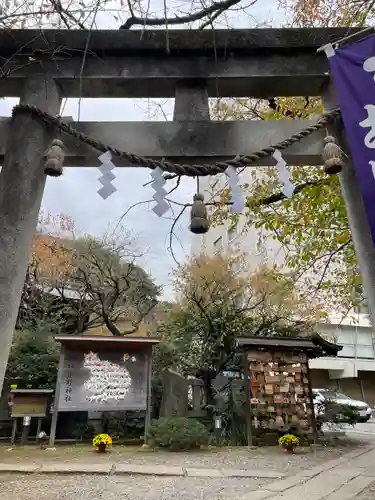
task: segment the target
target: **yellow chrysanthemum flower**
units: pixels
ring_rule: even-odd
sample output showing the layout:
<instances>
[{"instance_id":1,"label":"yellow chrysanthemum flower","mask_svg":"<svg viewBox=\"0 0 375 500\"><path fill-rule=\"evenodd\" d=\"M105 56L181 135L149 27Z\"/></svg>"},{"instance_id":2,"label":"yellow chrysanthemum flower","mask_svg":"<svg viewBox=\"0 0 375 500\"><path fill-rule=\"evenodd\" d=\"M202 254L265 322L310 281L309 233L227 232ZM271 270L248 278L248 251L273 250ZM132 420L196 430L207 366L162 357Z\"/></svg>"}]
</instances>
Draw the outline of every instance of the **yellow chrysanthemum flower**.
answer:
<instances>
[{"instance_id":1,"label":"yellow chrysanthemum flower","mask_svg":"<svg viewBox=\"0 0 375 500\"><path fill-rule=\"evenodd\" d=\"M281 437L280 436L279 442L280 446L288 447L293 446L298 446L299 442L298 438L295 436L291 434L287 434Z\"/></svg>"},{"instance_id":2,"label":"yellow chrysanthemum flower","mask_svg":"<svg viewBox=\"0 0 375 500\"><path fill-rule=\"evenodd\" d=\"M95 446L99 446L100 444L104 444L107 446L113 445L112 444L112 439L108 434L102 433L94 437L93 441L93 445Z\"/></svg>"}]
</instances>

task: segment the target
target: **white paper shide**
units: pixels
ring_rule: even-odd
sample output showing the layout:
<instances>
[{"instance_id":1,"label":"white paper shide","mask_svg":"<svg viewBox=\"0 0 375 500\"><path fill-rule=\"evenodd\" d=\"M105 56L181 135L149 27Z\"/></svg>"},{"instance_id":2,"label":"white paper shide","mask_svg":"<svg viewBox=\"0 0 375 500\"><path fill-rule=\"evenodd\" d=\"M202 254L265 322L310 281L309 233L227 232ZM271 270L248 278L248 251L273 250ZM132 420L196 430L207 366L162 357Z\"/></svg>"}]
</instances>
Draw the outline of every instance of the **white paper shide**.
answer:
<instances>
[{"instance_id":1,"label":"white paper shide","mask_svg":"<svg viewBox=\"0 0 375 500\"><path fill-rule=\"evenodd\" d=\"M108 151L102 154L98 158L101 163L100 167L97 167L101 174L98 180L103 186L96 192L105 200L115 192L117 191L116 187L111 183L116 177L113 171L116 168L112 161L112 154Z\"/></svg>"},{"instance_id":2,"label":"white paper shide","mask_svg":"<svg viewBox=\"0 0 375 500\"><path fill-rule=\"evenodd\" d=\"M295 189L295 185L291 181L291 173L287 170L287 165L281 153L281 151L276 149L272 156L276 161L276 166L278 174L278 178L283 185L283 192L285 196L289 199L291 199L293 195Z\"/></svg>"},{"instance_id":3,"label":"white paper shide","mask_svg":"<svg viewBox=\"0 0 375 500\"><path fill-rule=\"evenodd\" d=\"M245 197L242 189L239 183L240 182L236 167L228 166L225 173L228 178L228 182L230 189L230 200L231 204L230 208L230 212L235 213L241 213L245 208Z\"/></svg>"},{"instance_id":4,"label":"white paper shide","mask_svg":"<svg viewBox=\"0 0 375 500\"><path fill-rule=\"evenodd\" d=\"M165 199L168 193L164 188L166 181L163 175L163 171L160 167L156 167L151 174L153 181L151 184L151 186L154 191L153 199L155 200L156 204L152 208L153 212L159 217L162 217L169 209L169 205Z\"/></svg>"}]
</instances>

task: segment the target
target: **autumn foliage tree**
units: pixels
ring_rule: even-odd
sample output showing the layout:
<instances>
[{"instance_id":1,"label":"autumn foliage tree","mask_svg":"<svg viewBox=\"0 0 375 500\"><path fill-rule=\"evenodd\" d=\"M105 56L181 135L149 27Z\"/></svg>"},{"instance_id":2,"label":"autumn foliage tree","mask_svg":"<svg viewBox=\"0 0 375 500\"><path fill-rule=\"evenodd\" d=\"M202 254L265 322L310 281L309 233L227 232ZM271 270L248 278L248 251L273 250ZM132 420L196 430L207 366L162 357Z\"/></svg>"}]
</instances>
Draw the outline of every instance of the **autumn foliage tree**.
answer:
<instances>
[{"instance_id":1,"label":"autumn foliage tree","mask_svg":"<svg viewBox=\"0 0 375 500\"><path fill-rule=\"evenodd\" d=\"M338 26L363 27L372 20L375 13L375 5L373 0L287 0L279 2L292 14L291 26L312 27L323 27Z\"/></svg>"},{"instance_id":2,"label":"autumn foliage tree","mask_svg":"<svg viewBox=\"0 0 375 500\"><path fill-rule=\"evenodd\" d=\"M174 283L179 307L172 311L168 321L159 329L162 339L162 347L175 367L184 374L203 377L208 393L212 395L212 381L219 372L233 363L235 355L234 343L236 337L256 335L270 336L277 335L303 335L309 332L312 324L322 314L319 304L300 295L295 288L292 277L276 269L260 268L254 272L246 271L244 255L214 256L201 255L190 260L176 272Z\"/></svg>"},{"instance_id":3,"label":"autumn foliage tree","mask_svg":"<svg viewBox=\"0 0 375 500\"><path fill-rule=\"evenodd\" d=\"M76 299L70 302L79 320L78 329L95 327L103 325L114 335L124 335L136 332L143 319L147 316L157 303L160 290L144 270L136 263L138 255L134 251L127 237L121 242L110 240L100 240L89 237L85 237L73 242L66 242L73 247L72 267L68 281L60 283L56 287L61 298L66 300L73 289ZM117 325L121 319L122 329Z\"/></svg>"},{"instance_id":4,"label":"autumn foliage tree","mask_svg":"<svg viewBox=\"0 0 375 500\"><path fill-rule=\"evenodd\" d=\"M29 264L29 273L38 272L38 280L53 281L66 280L72 269L72 250L65 244L65 240L74 236L74 222L70 217L63 213L55 215L41 211L38 218L38 224L37 233L34 235L31 246Z\"/></svg>"},{"instance_id":5,"label":"autumn foliage tree","mask_svg":"<svg viewBox=\"0 0 375 500\"><path fill-rule=\"evenodd\" d=\"M74 223L70 218L62 214L55 216L41 213L38 231L33 240L17 325L17 328L37 330L41 333L45 331L47 335L59 333L81 333L89 328L105 325L113 335L134 333L144 318L156 304L159 290L144 270L135 263L138 256L132 249L129 235L123 235L123 241L100 239L89 237L74 238ZM121 329L116 326L117 320L126 318L125 326Z\"/></svg>"},{"instance_id":6,"label":"autumn foliage tree","mask_svg":"<svg viewBox=\"0 0 375 500\"><path fill-rule=\"evenodd\" d=\"M67 313L69 316L68 304L63 304L56 302L56 298L48 292L55 288L56 283L67 280L72 270L72 251L64 245L64 238L72 234L74 230L74 223L68 216L61 214L55 216L41 211L39 215L37 232L33 238L30 253L29 261L22 294L16 328L31 331L37 331L41 334L49 335L59 333L66 321Z\"/></svg>"}]
</instances>

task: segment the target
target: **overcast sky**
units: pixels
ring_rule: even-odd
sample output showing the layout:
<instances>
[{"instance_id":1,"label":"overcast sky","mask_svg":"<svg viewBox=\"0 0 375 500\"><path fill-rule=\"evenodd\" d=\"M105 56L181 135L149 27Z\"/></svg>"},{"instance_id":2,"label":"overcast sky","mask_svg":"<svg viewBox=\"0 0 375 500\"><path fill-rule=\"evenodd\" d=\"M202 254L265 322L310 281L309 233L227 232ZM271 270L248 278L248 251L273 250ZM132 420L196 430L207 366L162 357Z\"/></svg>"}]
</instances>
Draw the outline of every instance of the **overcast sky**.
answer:
<instances>
[{"instance_id":1,"label":"overcast sky","mask_svg":"<svg viewBox=\"0 0 375 500\"><path fill-rule=\"evenodd\" d=\"M95 168L80 169L76 168L66 168L62 178L48 178L42 205L43 209L54 214L63 213L72 217L76 224L76 233L88 233L95 236L102 236L130 206L142 200L149 200L153 193L149 187L143 188L143 184L150 180L150 171L130 168L123 169L117 168L115 184L117 192L104 201L97 193L100 186L98 179L101 173ZM137 234L138 245L147 253L143 258L142 264L159 285L163 285L165 298L171 298L170 275L174 262L168 249L173 214L169 212L162 218L158 218L150 209L150 205L140 205L129 212L123 222L126 228ZM80 105L80 121L144 121L165 119L161 113L155 115L155 100L151 103L146 100L114 99L82 99ZM231 26L243 28L254 27L254 23L266 22L270 25L280 25L282 12L277 12L277 0L260 0L252 9L254 18L238 13L231 16ZM188 210L175 229L176 236L173 240L173 250L178 260L182 262L190 253L189 213ZM190 179L184 179L177 191L174 192L174 200L181 202L191 202L194 191L195 182ZM78 99L69 99L63 103L63 114L78 119ZM14 99L0 100L0 116L9 116L12 108L18 101ZM159 100L164 112L170 121L173 111L173 100ZM108 19L100 19L99 28L116 28Z\"/></svg>"}]
</instances>

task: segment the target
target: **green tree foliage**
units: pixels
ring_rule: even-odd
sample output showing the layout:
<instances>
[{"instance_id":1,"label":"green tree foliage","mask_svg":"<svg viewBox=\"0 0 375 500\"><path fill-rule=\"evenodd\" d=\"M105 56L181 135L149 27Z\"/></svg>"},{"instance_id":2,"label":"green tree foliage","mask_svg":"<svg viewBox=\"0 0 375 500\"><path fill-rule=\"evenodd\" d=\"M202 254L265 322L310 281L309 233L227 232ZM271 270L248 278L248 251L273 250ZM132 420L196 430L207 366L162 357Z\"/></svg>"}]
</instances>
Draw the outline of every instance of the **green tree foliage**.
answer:
<instances>
[{"instance_id":1,"label":"green tree foliage","mask_svg":"<svg viewBox=\"0 0 375 500\"><path fill-rule=\"evenodd\" d=\"M357 292L361 290L356 258L351 238L347 215L337 176L328 177L319 169L308 167L290 168L295 184L304 188L290 200L283 200L272 204L271 195L278 191L279 186L275 179L275 172L271 168L264 178L256 183L255 188L248 198L248 205L257 227L264 226L285 249L287 267L296 271L299 277L315 275L315 279L311 282L313 294L318 292L328 300L330 305L345 313L354 305L363 300L362 294ZM321 27L336 26L363 27L373 22L375 11L375 3L371 0L290 0L282 3L288 8L292 15L291 26L296 27ZM312 116L323 109L319 100L310 98L302 113L301 108L306 98L278 98L277 103L277 110L273 109L260 117L264 119L283 119L288 117L289 111L289 118Z\"/></svg>"},{"instance_id":2,"label":"green tree foliage","mask_svg":"<svg viewBox=\"0 0 375 500\"><path fill-rule=\"evenodd\" d=\"M247 225L266 229L269 238L277 240L284 251L286 265L294 274L300 285L324 299L330 308L335 308L344 314L354 305L363 300L360 283L356 258L351 238L345 206L341 195L338 178L325 175L322 168L301 166L288 168L292 174L292 179L297 188L292 200L286 200L281 193L281 187L274 168L258 169L259 175L254 175L253 182L243 184L247 195ZM361 27L373 24L375 9L373 0L280 0L281 5L288 11L288 25L295 28L340 26ZM213 110L214 117L221 120L285 120L303 118L313 118L323 111L321 100L313 96L305 97L277 97L267 100L243 99L222 99L215 103ZM216 200L224 203L213 212L213 222L219 224L230 216L224 204L228 199L228 192L224 191L213 193Z\"/></svg>"},{"instance_id":3,"label":"green tree foliage","mask_svg":"<svg viewBox=\"0 0 375 500\"><path fill-rule=\"evenodd\" d=\"M295 272L298 278L310 282L312 293L318 293L326 299L330 306L340 310L344 313L363 299L362 293L355 293L361 289L356 258L350 232L346 210L340 190L338 178L326 176L321 168L303 167L291 167L293 182L302 189L290 200L275 201L281 186L277 181L274 169L268 169L265 175L251 186L248 199L249 219L257 227L263 227L284 247L286 265ZM373 1L333 0L291 0L283 3L292 13L292 27L321 27L336 26L363 27L372 22L375 12L375 5ZM260 119L289 119L310 117L323 110L320 99L311 98L279 98L269 103L268 110L260 114Z\"/></svg>"},{"instance_id":4,"label":"green tree foliage","mask_svg":"<svg viewBox=\"0 0 375 500\"><path fill-rule=\"evenodd\" d=\"M263 202L280 189L275 173L272 168L265 176L255 181L251 187L252 191L247 200L249 211L249 222L257 228L263 227L271 238L278 241L284 250L286 266L293 271L296 279L314 294L324 298L331 306L346 312L357 299L353 292L360 283L345 206L339 190L338 177L328 177L319 169L308 167L289 168L293 175L293 182L297 185L303 184L306 186L302 192L294 195L291 200L283 199L274 203Z\"/></svg>"},{"instance_id":5,"label":"green tree foliage","mask_svg":"<svg viewBox=\"0 0 375 500\"><path fill-rule=\"evenodd\" d=\"M54 388L57 374L58 361L59 355L59 347L54 340L49 337L42 336L35 332L20 331L16 331L14 337L6 372L6 379L11 383L15 383L19 386L26 386L30 385L35 388Z\"/></svg>"},{"instance_id":6,"label":"green tree foliage","mask_svg":"<svg viewBox=\"0 0 375 500\"><path fill-rule=\"evenodd\" d=\"M282 187L274 167L253 169L251 183L245 179L243 184L247 197L246 225L264 229L268 239L276 240L284 252L286 266L294 275L300 286L323 299L329 306L345 313L354 305L363 299L362 295L354 292L360 287L360 279L345 206L340 190L338 176L327 176L322 167L299 166L288 168L292 175L292 181L297 187L293 198L289 201L282 193ZM294 97L296 98L275 98L268 101L247 99L226 100L219 102L213 110L219 118L236 119L241 115L246 119L281 120L315 117L324 110L319 98ZM214 193L215 198L219 203L212 215L213 224L220 224L230 216L226 204L229 194L228 189Z\"/></svg>"}]
</instances>

